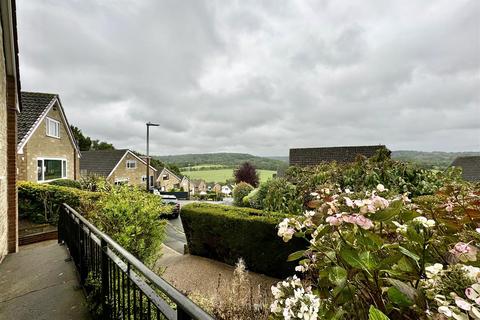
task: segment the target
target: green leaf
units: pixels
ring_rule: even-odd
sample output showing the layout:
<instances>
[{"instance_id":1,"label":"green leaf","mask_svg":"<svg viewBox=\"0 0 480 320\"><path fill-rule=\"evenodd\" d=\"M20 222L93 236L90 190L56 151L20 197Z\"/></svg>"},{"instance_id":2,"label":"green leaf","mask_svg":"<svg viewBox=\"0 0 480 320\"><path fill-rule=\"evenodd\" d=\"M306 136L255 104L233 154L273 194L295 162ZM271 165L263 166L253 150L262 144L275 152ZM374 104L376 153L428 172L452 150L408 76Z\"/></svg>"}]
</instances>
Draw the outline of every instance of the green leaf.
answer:
<instances>
[{"instance_id":1,"label":"green leaf","mask_svg":"<svg viewBox=\"0 0 480 320\"><path fill-rule=\"evenodd\" d=\"M410 300L412 301L416 301L416 297L418 296L418 293L416 289L409 285L399 280L395 279L388 279L389 282L402 293Z\"/></svg>"},{"instance_id":2,"label":"green leaf","mask_svg":"<svg viewBox=\"0 0 480 320\"><path fill-rule=\"evenodd\" d=\"M403 254L409 257L414 260L417 264L418 266L418 262L420 259L420 257L414 253L405 248L401 246L399 246L399 251Z\"/></svg>"},{"instance_id":3,"label":"green leaf","mask_svg":"<svg viewBox=\"0 0 480 320\"><path fill-rule=\"evenodd\" d=\"M367 268L369 270L373 270L377 267L377 263L375 258L371 252L367 251L368 252L362 252L359 256L360 259L364 264Z\"/></svg>"},{"instance_id":4,"label":"green leaf","mask_svg":"<svg viewBox=\"0 0 480 320\"><path fill-rule=\"evenodd\" d=\"M369 216L372 220L381 222L386 221L388 221L395 217L399 215L400 210L397 208L386 208L388 209L381 210Z\"/></svg>"},{"instance_id":5,"label":"green leaf","mask_svg":"<svg viewBox=\"0 0 480 320\"><path fill-rule=\"evenodd\" d=\"M355 268L362 269L366 271L370 274L369 270L369 266L363 261L357 253L357 252L347 247L343 247L340 252L340 256L351 266Z\"/></svg>"},{"instance_id":6,"label":"green leaf","mask_svg":"<svg viewBox=\"0 0 480 320\"><path fill-rule=\"evenodd\" d=\"M412 300L411 300L403 293L397 288L395 287L390 287L387 292L389 298L392 303L398 306L403 308L408 307L414 304Z\"/></svg>"},{"instance_id":7,"label":"green leaf","mask_svg":"<svg viewBox=\"0 0 480 320\"><path fill-rule=\"evenodd\" d=\"M299 259L303 257L304 255L305 250L299 250L301 251L297 251L293 253L288 256L287 261L294 261Z\"/></svg>"},{"instance_id":8,"label":"green leaf","mask_svg":"<svg viewBox=\"0 0 480 320\"><path fill-rule=\"evenodd\" d=\"M329 274L329 281L338 286L342 285L346 280L347 276L347 271L343 268L338 266L334 266L336 267L331 268Z\"/></svg>"},{"instance_id":9,"label":"green leaf","mask_svg":"<svg viewBox=\"0 0 480 320\"><path fill-rule=\"evenodd\" d=\"M390 320L384 313L377 309L376 309L372 304L369 309L369 316L368 320Z\"/></svg>"}]
</instances>

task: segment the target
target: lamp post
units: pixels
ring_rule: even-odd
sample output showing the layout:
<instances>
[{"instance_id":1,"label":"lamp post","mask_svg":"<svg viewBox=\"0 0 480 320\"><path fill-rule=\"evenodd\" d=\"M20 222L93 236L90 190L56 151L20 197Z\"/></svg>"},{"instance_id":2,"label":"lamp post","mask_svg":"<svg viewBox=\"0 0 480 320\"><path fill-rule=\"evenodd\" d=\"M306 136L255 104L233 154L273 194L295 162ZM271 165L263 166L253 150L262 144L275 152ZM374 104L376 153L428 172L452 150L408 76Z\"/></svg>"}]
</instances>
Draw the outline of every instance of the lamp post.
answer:
<instances>
[{"instance_id":1,"label":"lamp post","mask_svg":"<svg viewBox=\"0 0 480 320\"><path fill-rule=\"evenodd\" d=\"M147 192L150 191L150 181L149 168L150 164L149 149L149 130L150 126L159 126L159 124L151 123L152 122L147 122L146 125L147 129L146 142L146 155L147 159L146 179L146 188Z\"/></svg>"}]
</instances>

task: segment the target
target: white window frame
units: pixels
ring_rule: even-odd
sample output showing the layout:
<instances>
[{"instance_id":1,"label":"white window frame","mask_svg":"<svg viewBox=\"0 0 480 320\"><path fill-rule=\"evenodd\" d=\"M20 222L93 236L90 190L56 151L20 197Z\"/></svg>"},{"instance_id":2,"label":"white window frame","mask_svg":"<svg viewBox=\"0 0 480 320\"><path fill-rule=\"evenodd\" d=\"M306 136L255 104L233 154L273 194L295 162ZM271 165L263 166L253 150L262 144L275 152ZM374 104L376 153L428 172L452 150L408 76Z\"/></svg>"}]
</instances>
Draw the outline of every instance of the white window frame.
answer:
<instances>
[{"instance_id":1,"label":"white window frame","mask_svg":"<svg viewBox=\"0 0 480 320\"><path fill-rule=\"evenodd\" d=\"M137 162L138 161L129 159L127 160L126 161L126 168L129 169L136 169L137 167ZM133 163L135 165L132 167L128 165Z\"/></svg>"},{"instance_id":2,"label":"white window frame","mask_svg":"<svg viewBox=\"0 0 480 320\"><path fill-rule=\"evenodd\" d=\"M37 182L43 183L61 179L66 179L68 175L68 163L67 159L63 158L49 157L38 157L37 160L37 171L38 169L38 161L42 161L42 178L40 181L38 178L38 170L37 173ZM44 179L45 173L45 160L54 160L61 161L61 177L59 178L52 179L46 180Z\"/></svg>"},{"instance_id":3,"label":"white window frame","mask_svg":"<svg viewBox=\"0 0 480 320\"><path fill-rule=\"evenodd\" d=\"M154 186L154 176L152 175L150 175L149 185L150 187ZM142 183L145 183L147 179L147 176L146 175L142 175L141 179Z\"/></svg>"},{"instance_id":4,"label":"white window frame","mask_svg":"<svg viewBox=\"0 0 480 320\"><path fill-rule=\"evenodd\" d=\"M47 117L46 118L46 135L50 137L56 138L60 138L60 122L51 118ZM55 132L53 133L50 132L50 125L53 124L54 124L57 132L55 136Z\"/></svg>"}]
</instances>

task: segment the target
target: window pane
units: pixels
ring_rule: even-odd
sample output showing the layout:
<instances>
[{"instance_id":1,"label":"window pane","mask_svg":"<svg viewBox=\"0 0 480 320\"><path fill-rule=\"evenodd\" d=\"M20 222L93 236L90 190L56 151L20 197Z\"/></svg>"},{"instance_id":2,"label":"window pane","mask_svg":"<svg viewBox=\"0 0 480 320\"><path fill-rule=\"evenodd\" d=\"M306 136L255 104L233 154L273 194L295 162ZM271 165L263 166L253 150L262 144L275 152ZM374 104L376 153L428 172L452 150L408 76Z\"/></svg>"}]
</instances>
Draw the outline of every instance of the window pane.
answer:
<instances>
[{"instance_id":1,"label":"window pane","mask_svg":"<svg viewBox=\"0 0 480 320\"><path fill-rule=\"evenodd\" d=\"M42 171L43 165L42 160L37 160L37 181L41 181L43 180L42 177Z\"/></svg>"},{"instance_id":2,"label":"window pane","mask_svg":"<svg viewBox=\"0 0 480 320\"><path fill-rule=\"evenodd\" d=\"M57 179L62 178L62 161L60 160L44 160L45 171L44 176L44 180L46 180Z\"/></svg>"}]
</instances>

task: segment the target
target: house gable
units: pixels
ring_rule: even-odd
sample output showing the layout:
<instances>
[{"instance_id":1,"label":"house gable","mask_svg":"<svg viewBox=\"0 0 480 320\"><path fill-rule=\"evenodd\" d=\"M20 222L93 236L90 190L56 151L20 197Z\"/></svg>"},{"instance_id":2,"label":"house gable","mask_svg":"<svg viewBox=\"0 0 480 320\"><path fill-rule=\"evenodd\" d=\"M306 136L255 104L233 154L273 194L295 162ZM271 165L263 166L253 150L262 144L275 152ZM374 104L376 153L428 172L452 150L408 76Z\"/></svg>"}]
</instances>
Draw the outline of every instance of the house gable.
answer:
<instances>
[{"instance_id":1,"label":"house gable","mask_svg":"<svg viewBox=\"0 0 480 320\"><path fill-rule=\"evenodd\" d=\"M126 150L122 158L118 162L106 178L112 182L127 182L131 185L142 185L146 183L144 179L146 176L146 170L147 166L145 161L139 157L129 150ZM153 180L155 180L157 174L157 170L150 165L150 176L153 176ZM127 162L129 164L127 167Z\"/></svg>"},{"instance_id":2,"label":"house gable","mask_svg":"<svg viewBox=\"0 0 480 320\"><path fill-rule=\"evenodd\" d=\"M78 179L79 163L79 153L75 142L71 134L70 128L58 99L55 98L44 110L33 123L31 128L24 132L24 136L17 147L18 153L17 159L18 163L18 179L30 181L44 181L38 174L39 161L46 159L49 160L59 160L67 162L62 170L64 178L73 179ZM48 122L56 123L56 134L48 134L47 130ZM24 125L29 123L24 121Z\"/></svg>"}]
</instances>

